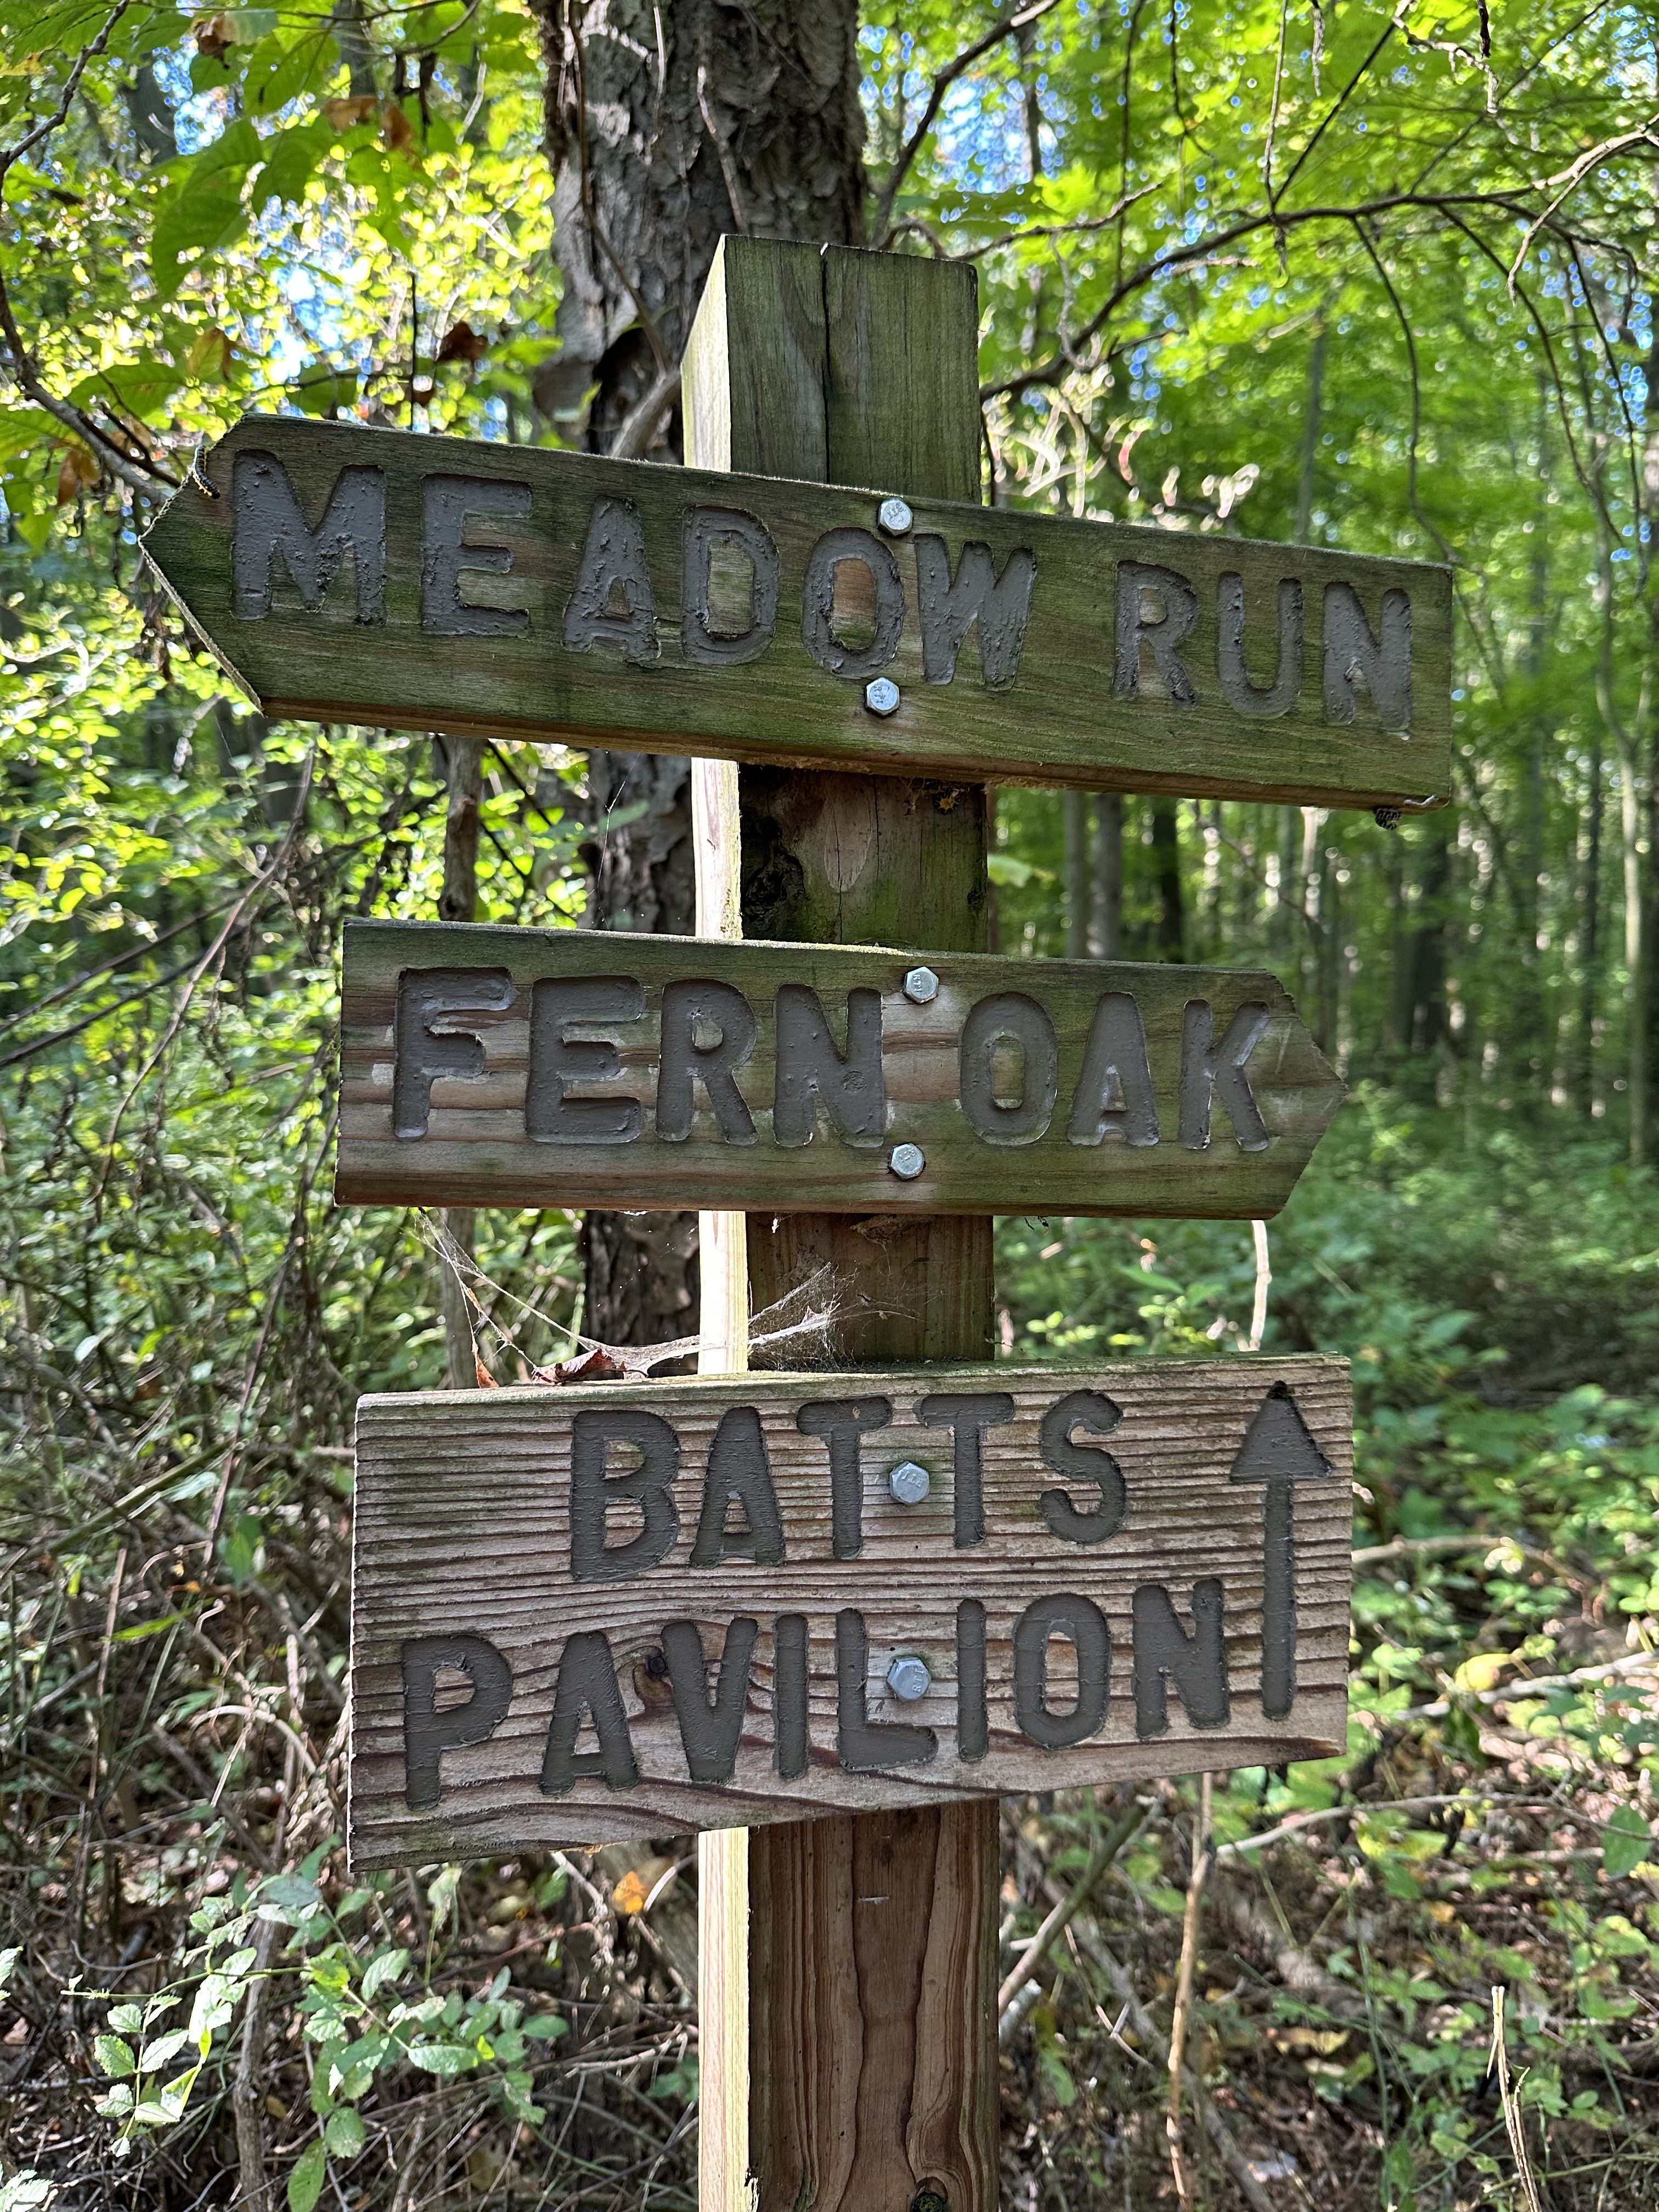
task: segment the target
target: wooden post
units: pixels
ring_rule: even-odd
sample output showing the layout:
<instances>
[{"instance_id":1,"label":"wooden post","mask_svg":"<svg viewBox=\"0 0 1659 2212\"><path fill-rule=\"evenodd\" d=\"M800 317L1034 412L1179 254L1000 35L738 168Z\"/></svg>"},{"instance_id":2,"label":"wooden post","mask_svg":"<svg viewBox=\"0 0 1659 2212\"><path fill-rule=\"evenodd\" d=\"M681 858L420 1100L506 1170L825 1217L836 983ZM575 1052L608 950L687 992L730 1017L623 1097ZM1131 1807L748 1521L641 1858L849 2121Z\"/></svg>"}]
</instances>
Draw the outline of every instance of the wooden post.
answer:
<instances>
[{"instance_id":1,"label":"wooden post","mask_svg":"<svg viewBox=\"0 0 1659 2212\"><path fill-rule=\"evenodd\" d=\"M999 1806L990 1798L933 1808L820 1820L704 1838L702 1858L702 2205L704 2212L994 2212L997 2194L995 1954ZM976 281L971 267L908 257L726 238L714 263L684 364L688 464L868 487L880 493L975 501L981 495ZM699 927L737 934L740 857L742 927L769 939L985 948L987 810L983 788L890 779L696 764ZM993 1301L991 1221L792 1215L752 1218L745 1264L758 1310L826 1264L846 1304L837 1355L854 1362L989 1358ZM702 1252L704 1371L744 1365L745 1242L729 1217L706 1217L713 1230Z\"/></svg>"}]
</instances>

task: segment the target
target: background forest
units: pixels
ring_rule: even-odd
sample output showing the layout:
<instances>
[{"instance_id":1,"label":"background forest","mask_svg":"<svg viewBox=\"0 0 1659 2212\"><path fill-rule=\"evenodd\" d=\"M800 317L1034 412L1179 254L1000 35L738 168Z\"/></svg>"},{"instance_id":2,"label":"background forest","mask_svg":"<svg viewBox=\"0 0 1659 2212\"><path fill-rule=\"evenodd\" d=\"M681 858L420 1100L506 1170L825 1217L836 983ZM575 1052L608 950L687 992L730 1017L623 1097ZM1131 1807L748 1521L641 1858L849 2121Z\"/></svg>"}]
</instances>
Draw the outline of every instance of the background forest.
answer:
<instances>
[{"instance_id":1,"label":"background forest","mask_svg":"<svg viewBox=\"0 0 1659 2212\"><path fill-rule=\"evenodd\" d=\"M675 459L677 346L720 228L971 258L981 284L986 497L1097 516L1449 561L1459 610L1452 803L1400 827L1316 810L1001 793L992 869L1001 949L1271 965L1349 1080L1352 1095L1271 1239L1265 1345L1351 1356L1359 1412L1352 1737L1346 1759L1217 1783L1212 1862L1196 1846L1196 1786L1006 1808L1003 2201L1012 2207L1642 2208L1659 2195L1659 1855L1653 1844L1659 1475L1656 779L1659 485L1659 15L1648 2L1407 0L1039 0L1026 7L477 0L189 9L11 0L0 16L0 953L1 2207L686 2208L696 2201L695 1864L681 1843L347 1883L340 1841L352 1404L359 1391L468 1380L472 1331L420 1217L330 1206L338 933L354 913L673 927L690 876L678 767L262 720L230 692L145 575L137 540L204 437L253 406ZM1018 1356L1244 1348L1258 1277L1244 1225L1007 1221L1000 1231L1001 1348ZM658 1340L689 1329L695 1259L683 1229L489 1212L448 1225L484 1270L477 1358L500 1381L566 1355L571 1331ZM1070 1923L1038 1954L1021 1946L1067 1899Z\"/></svg>"}]
</instances>

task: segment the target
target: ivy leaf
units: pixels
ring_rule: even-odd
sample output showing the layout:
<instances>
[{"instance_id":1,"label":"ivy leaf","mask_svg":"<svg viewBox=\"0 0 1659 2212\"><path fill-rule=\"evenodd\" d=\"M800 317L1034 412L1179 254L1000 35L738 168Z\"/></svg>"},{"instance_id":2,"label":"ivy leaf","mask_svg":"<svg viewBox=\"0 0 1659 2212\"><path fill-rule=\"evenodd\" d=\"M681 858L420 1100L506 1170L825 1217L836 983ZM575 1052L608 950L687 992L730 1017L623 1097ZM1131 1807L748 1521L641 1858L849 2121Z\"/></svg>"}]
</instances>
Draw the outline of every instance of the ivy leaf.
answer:
<instances>
[{"instance_id":1,"label":"ivy leaf","mask_svg":"<svg viewBox=\"0 0 1659 2212\"><path fill-rule=\"evenodd\" d=\"M307 2146L290 2173L287 2186L287 2202L289 2212L313 2212L320 2195L325 2173L326 2156L324 2144L319 2140Z\"/></svg>"},{"instance_id":2,"label":"ivy leaf","mask_svg":"<svg viewBox=\"0 0 1659 2212\"><path fill-rule=\"evenodd\" d=\"M1603 1830L1603 1866L1609 1879L1622 1879L1650 1856L1652 1847L1651 1830L1633 1806L1619 1806Z\"/></svg>"}]
</instances>

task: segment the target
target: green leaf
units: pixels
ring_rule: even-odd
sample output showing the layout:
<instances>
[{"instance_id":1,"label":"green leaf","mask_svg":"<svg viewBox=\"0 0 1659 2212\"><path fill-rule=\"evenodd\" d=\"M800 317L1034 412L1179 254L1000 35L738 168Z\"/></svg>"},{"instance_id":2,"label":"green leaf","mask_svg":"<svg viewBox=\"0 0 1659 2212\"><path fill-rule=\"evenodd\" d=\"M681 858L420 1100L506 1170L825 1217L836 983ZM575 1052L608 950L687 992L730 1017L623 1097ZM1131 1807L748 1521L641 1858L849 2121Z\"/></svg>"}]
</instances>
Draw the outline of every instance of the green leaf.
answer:
<instances>
[{"instance_id":1,"label":"green leaf","mask_svg":"<svg viewBox=\"0 0 1659 2212\"><path fill-rule=\"evenodd\" d=\"M343 2109L335 2112L328 2119L325 2134L327 2152L331 2155L342 2158L355 2157L363 2148L367 2138L364 2122L355 2110Z\"/></svg>"},{"instance_id":2,"label":"green leaf","mask_svg":"<svg viewBox=\"0 0 1659 2212\"><path fill-rule=\"evenodd\" d=\"M283 1875L268 1878L258 1885L256 1898L256 1908L258 1917L295 1925L313 1916L320 1902L318 1885L298 1875Z\"/></svg>"},{"instance_id":3,"label":"green leaf","mask_svg":"<svg viewBox=\"0 0 1659 2212\"><path fill-rule=\"evenodd\" d=\"M387 1984L395 1984L408 1966L410 1954L406 1948L395 1948L384 1950L376 1955L365 1971L361 1986L361 1993L365 2002L371 2002Z\"/></svg>"},{"instance_id":4,"label":"green leaf","mask_svg":"<svg viewBox=\"0 0 1659 2212\"><path fill-rule=\"evenodd\" d=\"M322 2142L317 2140L307 2147L289 2175L287 2188L288 2212L313 2212L320 2195L326 2169L326 2154Z\"/></svg>"},{"instance_id":5,"label":"green leaf","mask_svg":"<svg viewBox=\"0 0 1659 2212\"><path fill-rule=\"evenodd\" d=\"M94 2038L94 2049L99 2062L106 2074L112 2077L130 2076L136 2072L136 2062L131 2046L119 2037L110 2034L100 2034Z\"/></svg>"},{"instance_id":6,"label":"green leaf","mask_svg":"<svg viewBox=\"0 0 1659 2212\"><path fill-rule=\"evenodd\" d=\"M250 206L257 214L273 199L296 204L303 200L307 186L332 141L330 128L315 121L283 130L264 142L265 160L254 178L249 194Z\"/></svg>"},{"instance_id":7,"label":"green leaf","mask_svg":"<svg viewBox=\"0 0 1659 2212\"><path fill-rule=\"evenodd\" d=\"M453 2076L474 2068L478 2063L478 2054L471 2045L450 2043L432 2043L412 2045L406 2054L410 2063L423 2070L440 2076Z\"/></svg>"},{"instance_id":8,"label":"green leaf","mask_svg":"<svg viewBox=\"0 0 1659 2212\"><path fill-rule=\"evenodd\" d=\"M123 2034L136 2034L143 2029L144 2023L143 2009L137 2004L128 2002L112 2006L108 2017L108 2023L111 2028Z\"/></svg>"},{"instance_id":9,"label":"green leaf","mask_svg":"<svg viewBox=\"0 0 1659 2212\"><path fill-rule=\"evenodd\" d=\"M550 2041L562 2037L568 2032L568 2023L561 2016L552 2014L537 2014L525 2023L523 2032L532 2041Z\"/></svg>"},{"instance_id":10,"label":"green leaf","mask_svg":"<svg viewBox=\"0 0 1659 2212\"><path fill-rule=\"evenodd\" d=\"M1603 1866L1608 1878L1617 1880L1627 1875L1650 1856L1652 1843L1651 1828L1632 1805L1619 1806L1603 1830Z\"/></svg>"},{"instance_id":11,"label":"green leaf","mask_svg":"<svg viewBox=\"0 0 1659 2212\"><path fill-rule=\"evenodd\" d=\"M146 2044L140 2053L139 2064L143 2071L150 2072L161 2069L180 2051L190 2039L186 2030L174 2030Z\"/></svg>"}]
</instances>

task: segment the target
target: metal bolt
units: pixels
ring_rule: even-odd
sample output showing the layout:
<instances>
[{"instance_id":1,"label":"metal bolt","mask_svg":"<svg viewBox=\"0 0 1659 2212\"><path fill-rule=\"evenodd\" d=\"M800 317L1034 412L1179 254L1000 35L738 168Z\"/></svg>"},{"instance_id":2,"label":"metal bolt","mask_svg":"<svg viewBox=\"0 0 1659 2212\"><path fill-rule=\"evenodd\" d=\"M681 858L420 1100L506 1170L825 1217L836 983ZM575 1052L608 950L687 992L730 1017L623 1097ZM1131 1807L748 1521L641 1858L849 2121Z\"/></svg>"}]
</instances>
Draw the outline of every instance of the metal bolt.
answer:
<instances>
[{"instance_id":1,"label":"metal bolt","mask_svg":"<svg viewBox=\"0 0 1659 2212\"><path fill-rule=\"evenodd\" d=\"M889 1667L885 1679L888 1689L902 1702L915 1702L923 1697L931 1686L931 1674L924 1661L915 1654L902 1654L895 1656Z\"/></svg>"},{"instance_id":2,"label":"metal bolt","mask_svg":"<svg viewBox=\"0 0 1659 2212\"><path fill-rule=\"evenodd\" d=\"M898 686L887 677L878 677L866 684L864 696L867 710L884 719L896 713L901 702L901 695Z\"/></svg>"},{"instance_id":3,"label":"metal bolt","mask_svg":"<svg viewBox=\"0 0 1659 2212\"><path fill-rule=\"evenodd\" d=\"M926 966L918 966L907 973L902 988L907 998L916 1004L927 1004L935 999L939 988L939 979L935 973Z\"/></svg>"},{"instance_id":4,"label":"metal bolt","mask_svg":"<svg viewBox=\"0 0 1659 2212\"><path fill-rule=\"evenodd\" d=\"M883 532L890 536L902 536L910 531L914 520L912 509L907 501L898 496L891 496L883 500L878 511L878 522Z\"/></svg>"},{"instance_id":5,"label":"metal bolt","mask_svg":"<svg viewBox=\"0 0 1659 2212\"><path fill-rule=\"evenodd\" d=\"M891 1152L889 1164L890 1171L902 1179L913 1180L921 1176L926 1166L925 1156L918 1146L906 1141L896 1146Z\"/></svg>"},{"instance_id":6,"label":"metal bolt","mask_svg":"<svg viewBox=\"0 0 1659 2212\"><path fill-rule=\"evenodd\" d=\"M927 1498L930 1487L930 1477L927 1468L915 1462L907 1460L895 1466L890 1471L888 1478L890 1492L896 1502L906 1506L918 1505Z\"/></svg>"}]
</instances>

